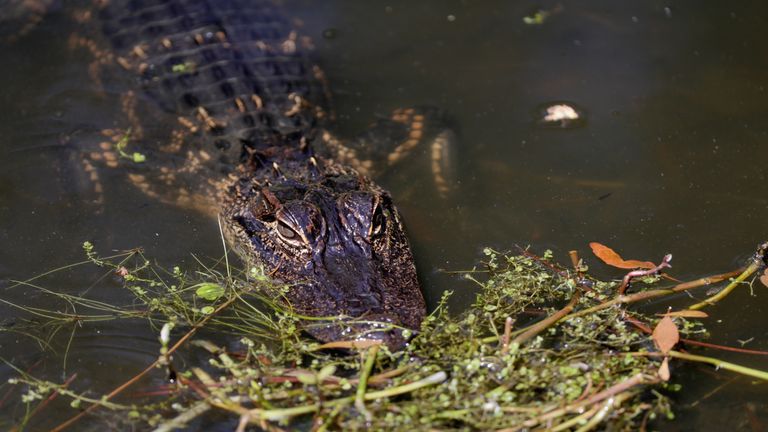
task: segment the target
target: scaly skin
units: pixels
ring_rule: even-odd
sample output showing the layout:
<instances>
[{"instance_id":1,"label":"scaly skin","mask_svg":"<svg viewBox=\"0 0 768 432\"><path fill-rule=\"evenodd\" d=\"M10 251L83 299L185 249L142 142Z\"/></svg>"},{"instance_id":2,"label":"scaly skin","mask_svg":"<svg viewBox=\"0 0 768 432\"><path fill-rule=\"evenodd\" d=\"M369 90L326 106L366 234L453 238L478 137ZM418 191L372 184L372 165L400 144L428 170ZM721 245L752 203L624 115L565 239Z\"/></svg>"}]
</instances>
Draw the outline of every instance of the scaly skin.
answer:
<instances>
[{"instance_id":1,"label":"scaly skin","mask_svg":"<svg viewBox=\"0 0 768 432\"><path fill-rule=\"evenodd\" d=\"M146 163L131 167L131 180L148 193L166 199L170 189L180 190L177 202L218 212L230 243L248 260L262 264L271 276L290 285L286 299L299 313L313 317L339 316L332 324L306 325L308 332L324 342L358 337L377 338L395 348L403 344L402 328L417 330L426 312L402 219L387 192L356 170L314 152L326 137L327 95L321 82L322 73L307 60L306 45L271 3L255 1L135 0L101 0L93 14L81 13L82 21L99 21L102 42L76 41L95 52L101 64L111 60L138 76L142 91L124 101L133 124L132 147L148 157ZM137 110L135 99L150 99L182 130L174 132L175 143L158 146L141 140L144 129L155 128L161 115L150 114L151 107ZM164 183L166 192L157 192L156 183ZM103 51L93 47L108 45Z\"/></svg>"}]
</instances>

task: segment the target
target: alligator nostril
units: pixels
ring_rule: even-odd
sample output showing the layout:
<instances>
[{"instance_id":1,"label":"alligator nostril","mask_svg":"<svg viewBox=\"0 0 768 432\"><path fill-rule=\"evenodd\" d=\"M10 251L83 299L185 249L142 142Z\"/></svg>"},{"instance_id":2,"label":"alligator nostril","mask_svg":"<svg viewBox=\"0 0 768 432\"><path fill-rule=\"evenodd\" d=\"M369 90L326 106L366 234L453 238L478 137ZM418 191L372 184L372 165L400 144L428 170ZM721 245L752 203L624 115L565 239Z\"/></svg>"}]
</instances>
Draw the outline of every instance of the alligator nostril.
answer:
<instances>
[{"instance_id":1,"label":"alligator nostril","mask_svg":"<svg viewBox=\"0 0 768 432\"><path fill-rule=\"evenodd\" d=\"M363 292L353 296L355 297L344 299L348 303L346 314L353 318L364 319L369 319L366 315L370 316L373 313L381 310L381 304L377 297L369 292Z\"/></svg>"}]
</instances>

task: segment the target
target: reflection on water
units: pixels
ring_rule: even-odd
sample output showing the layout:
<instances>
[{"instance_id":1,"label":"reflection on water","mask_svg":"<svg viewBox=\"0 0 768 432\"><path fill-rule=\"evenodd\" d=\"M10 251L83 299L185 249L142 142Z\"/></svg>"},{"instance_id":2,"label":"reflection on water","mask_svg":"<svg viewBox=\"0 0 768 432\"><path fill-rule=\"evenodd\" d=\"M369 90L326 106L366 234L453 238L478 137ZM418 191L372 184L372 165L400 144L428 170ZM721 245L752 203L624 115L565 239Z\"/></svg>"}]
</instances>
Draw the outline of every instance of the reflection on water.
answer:
<instances>
[{"instance_id":1,"label":"reflection on water","mask_svg":"<svg viewBox=\"0 0 768 432\"><path fill-rule=\"evenodd\" d=\"M762 35L768 6L757 2L735 5L724 2L617 2L561 3L432 1L383 3L287 1L286 8L304 22L304 32L315 39L317 57L332 83L340 135L354 136L372 120L402 106L435 105L451 114L461 141L457 159L458 189L445 200L428 191L428 170L392 173L381 180L391 188L406 218L429 299L433 304L445 289L455 289L454 308L472 300L472 286L440 271L472 268L483 245L507 250L515 244L552 249L564 261L568 249L580 249L586 257L588 241L599 241L618 248L624 256L658 261L665 253L674 253L674 276L684 278L733 269L765 238L768 202L764 192L768 134L765 105L768 63ZM190 252L211 257L220 255L215 222L151 201L107 173L108 199L103 209L87 203L69 147L103 127L114 127L115 101L96 95L85 72L85 58L66 50L66 37L72 25L56 14L18 43L0 47L2 58L0 100L6 108L0 123L0 239L0 275L3 279L24 277L80 259L80 243L88 238L103 250L144 246L150 255L170 266L191 261ZM747 428L751 419L768 425L765 386L689 365L679 372L685 391L680 393L679 423L662 426L669 430L718 430L725 425ZM757 300L744 290L713 310L718 319L708 323L715 343L736 344L736 340L749 340L748 349L768 349L765 291L756 286ZM536 124L542 105L565 100L584 110L588 120L579 128L542 128ZM16 359L38 348L16 336L0 335L4 356ZM95 356L102 348L116 353L129 346L125 337L78 346ZM121 372L128 376L142 368L150 356L124 354ZM78 293L94 281L76 278L61 283L60 289ZM539 25L527 25L522 20L537 10L556 10ZM719 357L758 367L765 363L762 359L717 353ZM94 290L108 300L117 287L107 283ZM31 291L18 289L2 293L6 299L22 298ZM598 273L612 277L620 276L590 260ZM79 329L78 338L95 337L95 328ZM119 373L108 366L95 383ZM3 307L3 317L13 317L14 311Z\"/></svg>"}]
</instances>

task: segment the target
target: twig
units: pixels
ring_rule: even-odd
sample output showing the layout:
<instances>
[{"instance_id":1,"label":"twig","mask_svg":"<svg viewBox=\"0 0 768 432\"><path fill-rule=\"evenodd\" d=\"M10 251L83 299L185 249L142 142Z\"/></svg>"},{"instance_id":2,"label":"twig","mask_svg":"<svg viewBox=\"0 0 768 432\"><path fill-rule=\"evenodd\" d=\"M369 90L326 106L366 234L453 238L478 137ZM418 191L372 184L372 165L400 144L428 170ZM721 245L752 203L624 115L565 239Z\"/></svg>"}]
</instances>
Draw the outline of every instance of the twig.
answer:
<instances>
[{"instance_id":1,"label":"twig","mask_svg":"<svg viewBox=\"0 0 768 432\"><path fill-rule=\"evenodd\" d=\"M743 354L760 355L768 356L768 351L747 349L723 345L704 342L685 338L681 338L679 341L689 345L699 346L724 351L735 352ZM650 327L631 316L627 316L625 320L647 334L652 334L653 331Z\"/></svg>"},{"instance_id":2,"label":"twig","mask_svg":"<svg viewBox=\"0 0 768 432\"><path fill-rule=\"evenodd\" d=\"M658 274L660 272L665 268L669 268L672 266L668 263L672 260L672 254L666 254L659 265L651 269L641 270L635 270L630 272L625 275L620 286L618 291L619 295L623 295L628 287L630 282L633 278L646 276Z\"/></svg>"},{"instance_id":3,"label":"twig","mask_svg":"<svg viewBox=\"0 0 768 432\"><path fill-rule=\"evenodd\" d=\"M542 320L530 326L523 332L516 337L512 342L514 344L520 344L541 332L552 325L553 325L568 315L575 307L581 295L581 291L576 291L567 305L553 314Z\"/></svg>"},{"instance_id":4,"label":"twig","mask_svg":"<svg viewBox=\"0 0 768 432\"><path fill-rule=\"evenodd\" d=\"M567 320L591 314L595 312L621 304L629 304L653 298L665 296L716 283L726 280L741 273L744 269L739 269L734 271L700 278L693 281L685 282L666 289L659 289L639 292L628 296L618 296L612 299L583 310L569 314L561 318L561 320ZM518 335L527 331L540 323L537 323L530 326L512 332L511 335ZM482 339L482 342L487 343L499 340L499 336L490 336Z\"/></svg>"},{"instance_id":5,"label":"twig","mask_svg":"<svg viewBox=\"0 0 768 432\"><path fill-rule=\"evenodd\" d=\"M725 288L713 296L708 298L701 302L693 305L687 309L698 310L704 308L704 307L713 305L727 296L732 291L743 281L749 277L759 269L762 265L758 260L753 260L747 268Z\"/></svg>"},{"instance_id":6,"label":"twig","mask_svg":"<svg viewBox=\"0 0 768 432\"><path fill-rule=\"evenodd\" d=\"M621 304L633 303L653 298L674 294L725 280L741 273L744 270L741 269L734 271L702 278L692 281L679 284L667 289L660 289L640 292L626 296L623 295L597 305L566 316L564 319L571 319L577 317L588 315L597 311Z\"/></svg>"},{"instance_id":7,"label":"twig","mask_svg":"<svg viewBox=\"0 0 768 432\"><path fill-rule=\"evenodd\" d=\"M724 369L744 375L749 376L763 380L768 381L768 371L763 371L747 367L710 357L701 356L675 351L669 351L668 354L670 357L710 364L719 369Z\"/></svg>"},{"instance_id":8,"label":"twig","mask_svg":"<svg viewBox=\"0 0 768 432\"><path fill-rule=\"evenodd\" d=\"M502 339L502 345L501 354L502 356L508 353L509 349L510 338L512 325L513 321L512 317L507 317L505 321L504 333Z\"/></svg>"},{"instance_id":9,"label":"twig","mask_svg":"<svg viewBox=\"0 0 768 432\"><path fill-rule=\"evenodd\" d=\"M195 325L170 348L166 353L166 357L173 353L179 348L212 318L222 310L226 308L233 303L237 298L233 297L220 305L214 312L204 317L200 322ZM108 401L135 383L145 375L157 367L160 363L160 359L153 362L146 368L130 379L113 390L108 394L101 398L102 403ZM79 413L53 428L50 432L60 432L75 423L83 417L102 405L95 402Z\"/></svg>"},{"instance_id":10,"label":"twig","mask_svg":"<svg viewBox=\"0 0 768 432\"><path fill-rule=\"evenodd\" d=\"M633 356L639 356L662 357L667 356L695 362L706 363L714 366L718 369L723 369L744 375L768 381L768 371L764 371L728 362L715 358L690 354L672 350L671 350L665 354L660 352L641 352L627 353Z\"/></svg>"},{"instance_id":11,"label":"twig","mask_svg":"<svg viewBox=\"0 0 768 432\"><path fill-rule=\"evenodd\" d=\"M549 411L539 416L526 421L512 428L500 430L496 432L516 432L521 430L528 429L571 412L576 412L586 407L631 390L635 386L656 383L659 380L640 373L633 376L589 397L588 399Z\"/></svg>"},{"instance_id":12,"label":"twig","mask_svg":"<svg viewBox=\"0 0 768 432\"><path fill-rule=\"evenodd\" d=\"M447 375L444 371L440 371L420 380L396 387L374 392L369 392L364 395L364 400L374 400L386 397L391 397L411 392L424 387L441 383L447 379ZM283 420L295 416L317 412L321 407L320 403L315 404L285 408L266 410L256 408L250 410L251 416L251 423L255 423L262 420L272 421ZM334 407L340 404L348 404L354 401L355 397L350 396L329 401L324 402L323 406L328 407Z\"/></svg>"},{"instance_id":13,"label":"twig","mask_svg":"<svg viewBox=\"0 0 768 432\"><path fill-rule=\"evenodd\" d=\"M25 371L22 371L4 359L0 358L0 360L10 366L17 371L20 375L29 374L33 369L37 367L42 363L42 359L37 361L26 369ZM0 399L0 409L3 408L4 404L13 393L15 389L14 386L10 386L6 392Z\"/></svg>"},{"instance_id":14,"label":"twig","mask_svg":"<svg viewBox=\"0 0 768 432\"><path fill-rule=\"evenodd\" d=\"M602 405L599 409L596 414L591 417L588 422L575 431L578 432L586 432L591 430L598 426L602 422L606 416L614 406L618 404L617 398L608 398Z\"/></svg>"},{"instance_id":15,"label":"twig","mask_svg":"<svg viewBox=\"0 0 768 432\"><path fill-rule=\"evenodd\" d=\"M177 416L170 420L165 422L152 431L155 432L170 432L185 427L189 421L197 417L210 410L211 406L207 401L203 400L196 403Z\"/></svg>"},{"instance_id":16,"label":"twig","mask_svg":"<svg viewBox=\"0 0 768 432\"><path fill-rule=\"evenodd\" d=\"M722 345L687 339L680 339L687 344L692 345L719 350L726 351L735 352L743 354L768 356L768 351L747 349Z\"/></svg>"},{"instance_id":17,"label":"twig","mask_svg":"<svg viewBox=\"0 0 768 432\"><path fill-rule=\"evenodd\" d=\"M579 268L579 261L580 263L579 255L577 250L572 250L568 252L569 254L574 271L578 272Z\"/></svg>"},{"instance_id":18,"label":"twig","mask_svg":"<svg viewBox=\"0 0 768 432\"><path fill-rule=\"evenodd\" d=\"M557 274L563 277L567 277L567 272L549 262L543 258L531 252L527 249L523 248L519 245L515 245L521 254L522 255L531 259L535 261L541 265L551 270Z\"/></svg>"},{"instance_id":19,"label":"twig","mask_svg":"<svg viewBox=\"0 0 768 432\"><path fill-rule=\"evenodd\" d=\"M575 416L558 424L547 429L549 431L554 432L558 432L562 431L569 430L579 424L584 424L591 418L595 415L600 408L598 405L592 408L577 416Z\"/></svg>"},{"instance_id":20,"label":"twig","mask_svg":"<svg viewBox=\"0 0 768 432\"><path fill-rule=\"evenodd\" d=\"M225 265L227 273L227 280L230 281L232 280L231 269L229 263L227 246L221 222L221 217L217 215L217 221L221 239L224 253Z\"/></svg>"},{"instance_id":21,"label":"twig","mask_svg":"<svg viewBox=\"0 0 768 432\"><path fill-rule=\"evenodd\" d=\"M440 371L417 381L411 382L411 383L374 392L370 392L365 395L365 400L375 400L384 397L390 397L411 392L424 387L441 383L447 379L447 375L444 371Z\"/></svg>"},{"instance_id":22,"label":"twig","mask_svg":"<svg viewBox=\"0 0 768 432\"><path fill-rule=\"evenodd\" d=\"M77 377L77 373L74 373L68 378L55 390L44 401L40 402L30 414L26 416L25 423L29 421L33 417L37 414L59 396L60 390L64 389L69 386L72 382ZM10 430L15 432L15 431L19 430L19 427L14 427Z\"/></svg>"},{"instance_id":23,"label":"twig","mask_svg":"<svg viewBox=\"0 0 768 432\"><path fill-rule=\"evenodd\" d=\"M247 413L241 416L239 420L238 426L235 432L245 432L248 424L250 420L250 415L251 414Z\"/></svg>"}]
</instances>

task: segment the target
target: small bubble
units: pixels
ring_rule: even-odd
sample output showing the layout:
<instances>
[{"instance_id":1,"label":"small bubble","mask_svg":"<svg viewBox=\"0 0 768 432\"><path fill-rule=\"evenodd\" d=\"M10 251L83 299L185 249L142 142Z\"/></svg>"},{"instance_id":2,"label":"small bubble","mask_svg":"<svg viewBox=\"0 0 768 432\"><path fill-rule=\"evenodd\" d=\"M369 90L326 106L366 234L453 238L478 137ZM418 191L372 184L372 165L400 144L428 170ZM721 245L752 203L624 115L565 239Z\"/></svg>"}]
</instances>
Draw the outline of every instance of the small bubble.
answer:
<instances>
[{"instance_id":1,"label":"small bubble","mask_svg":"<svg viewBox=\"0 0 768 432\"><path fill-rule=\"evenodd\" d=\"M454 22L456 19L456 18L453 14L447 16L447 20L450 22Z\"/></svg>"},{"instance_id":2,"label":"small bubble","mask_svg":"<svg viewBox=\"0 0 768 432\"><path fill-rule=\"evenodd\" d=\"M335 39L338 35L338 30L334 28L328 28L324 30L323 29L322 36L323 38L329 40Z\"/></svg>"}]
</instances>

